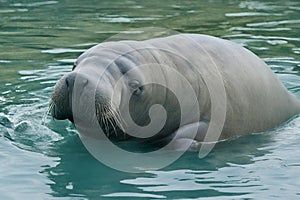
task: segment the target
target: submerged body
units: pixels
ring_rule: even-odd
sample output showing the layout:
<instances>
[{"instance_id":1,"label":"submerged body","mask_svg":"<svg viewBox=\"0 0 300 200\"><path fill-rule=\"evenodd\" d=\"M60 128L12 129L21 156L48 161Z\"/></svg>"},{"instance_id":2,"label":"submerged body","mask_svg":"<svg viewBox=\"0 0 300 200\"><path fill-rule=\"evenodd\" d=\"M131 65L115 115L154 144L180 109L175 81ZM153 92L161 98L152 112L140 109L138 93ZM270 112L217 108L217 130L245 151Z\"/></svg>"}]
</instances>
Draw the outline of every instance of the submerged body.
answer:
<instances>
[{"instance_id":1,"label":"submerged body","mask_svg":"<svg viewBox=\"0 0 300 200\"><path fill-rule=\"evenodd\" d=\"M117 139L132 138L126 134L126 119L121 119L122 115L115 116L124 107L129 107L130 115L134 122L141 127L149 125L152 119L149 115L149 109L156 104L162 105L166 111L167 117L163 128L150 137L140 137L141 140L154 141L169 141L169 138L178 138L179 146L187 140L192 141L202 141L206 136L208 127L212 119L212 96L207 84L217 82L216 91L221 85L225 92L220 101L220 110L224 109L225 113L224 125L217 139L223 139L238 135L265 131L279 125L300 112L300 101L287 91L277 77L262 60L252 53L239 45L229 41L205 35L191 34L182 34L159 38L142 41L124 41L103 43L91 48L79 57L73 71L61 78L56 85L52 97L52 103L51 112L52 116L58 119L67 119L74 120L72 105L72 94L74 89L79 90L72 85L79 76L86 80L81 88L83 97L88 98L90 94L95 94L96 115L100 124L104 120L109 127L105 132L108 136ZM197 99L197 105L190 103L185 103L184 107L189 110L190 115L182 117L181 106L177 94L189 97L184 81L175 77L162 66L167 66L175 70L187 80L194 91ZM155 83L159 80L165 83L164 87L158 84L144 84L148 83ZM109 134L111 128L123 134ZM124 101L125 97L130 99L128 106ZM196 129L196 134L189 133ZM169 86L175 89L169 91ZM117 83L122 85L116 88ZM125 76L124 80L117 82ZM116 96L112 102L113 95ZM217 76L218 80L214 80ZM160 117L159 113L156 117Z\"/></svg>"}]
</instances>

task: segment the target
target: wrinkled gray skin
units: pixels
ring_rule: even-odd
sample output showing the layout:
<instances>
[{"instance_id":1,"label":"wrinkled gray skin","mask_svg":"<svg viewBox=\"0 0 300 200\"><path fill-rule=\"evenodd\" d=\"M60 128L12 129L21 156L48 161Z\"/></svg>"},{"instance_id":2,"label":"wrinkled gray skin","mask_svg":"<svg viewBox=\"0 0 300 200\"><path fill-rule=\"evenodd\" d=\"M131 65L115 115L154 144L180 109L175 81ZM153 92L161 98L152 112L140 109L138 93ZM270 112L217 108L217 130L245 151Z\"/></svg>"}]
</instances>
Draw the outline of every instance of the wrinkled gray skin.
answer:
<instances>
[{"instance_id":1,"label":"wrinkled gray skin","mask_svg":"<svg viewBox=\"0 0 300 200\"><path fill-rule=\"evenodd\" d=\"M139 139L143 141L152 142L159 144L166 142L176 135L178 141L174 148L179 149L192 140L197 142L202 141L205 136L211 115L211 100L205 80L211 78L212 70L217 67L222 77L226 94L226 117L224 126L219 139L225 139L233 136L265 131L279 125L300 112L300 102L288 92L276 76L262 60L252 53L239 45L226 40L204 35L190 34L182 34L159 38L143 41L124 41L103 43L95 46L88 50L79 57L75 64L73 71L62 77L57 83L52 94L50 112L55 119L68 119L73 121L72 106L72 95L75 78L80 76L83 80L81 98L89 98L95 88L95 104L98 109L97 117L101 125L101 120L106 119L106 133L111 139L120 140L131 137L122 132L114 114L109 115L122 107L122 98L133 93L130 103L130 115L139 126L145 126L150 122L149 109L154 103L163 105L168 115L164 128L154 136L147 139ZM142 85L146 81L154 81L158 78L165 80L166 84L173 84L178 88L177 92L187 95L181 81L169 75L168 72L149 69L148 73L144 71L127 75L126 72L131 69L149 63L165 64L175 69L189 81L195 92L199 102L200 118L190 116L180 125L180 110L175 95L165 88L157 85ZM118 79L125 75L127 81L123 81L120 88L114 88ZM114 91L117 97L114 103L109 103ZM189 133L196 128L198 133L195 138ZM191 113L194 105L190 105Z\"/></svg>"}]
</instances>

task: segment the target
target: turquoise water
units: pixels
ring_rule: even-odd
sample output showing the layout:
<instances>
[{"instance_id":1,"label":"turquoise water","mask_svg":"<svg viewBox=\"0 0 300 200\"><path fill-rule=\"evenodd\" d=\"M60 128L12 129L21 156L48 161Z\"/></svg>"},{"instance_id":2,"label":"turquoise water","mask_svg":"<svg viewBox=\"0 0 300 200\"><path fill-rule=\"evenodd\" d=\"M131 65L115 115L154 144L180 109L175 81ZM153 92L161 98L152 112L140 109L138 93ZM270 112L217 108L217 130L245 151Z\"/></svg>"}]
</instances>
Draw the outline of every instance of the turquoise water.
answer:
<instances>
[{"instance_id":1,"label":"turquoise water","mask_svg":"<svg viewBox=\"0 0 300 200\"><path fill-rule=\"evenodd\" d=\"M105 166L93 158L85 149L71 124L66 121L55 121L46 115L50 95L54 85L61 76L71 70L73 62L80 53L92 46L121 31L150 26L172 29L180 32L208 34L228 39L243 45L261 57L279 77L290 91L300 98L300 6L299 0L287 1L191 1L157 1L121 1L117 0L89 1L70 0L56 1L18 1L0 0L0 133L0 199L198 199L202 197L208 199L300 199L300 118L296 117L287 123L269 132L249 135L219 143L207 157L200 160L195 153L188 153L167 168L157 171L151 171L141 174L129 174L116 171Z\"/></svg>"}]
</instances>

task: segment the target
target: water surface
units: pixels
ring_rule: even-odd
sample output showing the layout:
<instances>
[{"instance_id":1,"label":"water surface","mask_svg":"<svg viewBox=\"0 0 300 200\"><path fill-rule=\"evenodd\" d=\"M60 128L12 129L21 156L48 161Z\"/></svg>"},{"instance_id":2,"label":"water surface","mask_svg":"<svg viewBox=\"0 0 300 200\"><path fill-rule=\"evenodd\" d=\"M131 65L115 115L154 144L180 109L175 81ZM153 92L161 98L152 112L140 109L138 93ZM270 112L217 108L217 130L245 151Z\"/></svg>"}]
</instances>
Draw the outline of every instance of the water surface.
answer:
<instances>
[{"instance_id":1,"label":"water surface","mask_svg":"<svg viewBox=\"0 0 300 200\"><path fill-rule=\"evenodd\" d=\"M129 31L134 28L154 26L166 28L181 32L208 34L231 40L241 44L261 57L279 77L287 88L300 99L300 2L296 0L288 1L281 0L277 1L191 1L157 1L121 1L117 0L89 1L70 0L54 1L34 1L26 0L19 2L7 0L0 0L0 130L0 199L134 199L198 199L202 197L208 199L298 199L300 195L300 174L300 118L296 117L287 123L269 132L249 135L219 143L209 156L200 160L195 153L188 153L172 165L164 169L140 174L131 174L118 172L103 165L96 160L86 151L72 125L66 121L55 121L46 115L50 95L56 81L64 74L70 71L77 56L90 47L121 31Z\"/></svg>"}]
</instances>

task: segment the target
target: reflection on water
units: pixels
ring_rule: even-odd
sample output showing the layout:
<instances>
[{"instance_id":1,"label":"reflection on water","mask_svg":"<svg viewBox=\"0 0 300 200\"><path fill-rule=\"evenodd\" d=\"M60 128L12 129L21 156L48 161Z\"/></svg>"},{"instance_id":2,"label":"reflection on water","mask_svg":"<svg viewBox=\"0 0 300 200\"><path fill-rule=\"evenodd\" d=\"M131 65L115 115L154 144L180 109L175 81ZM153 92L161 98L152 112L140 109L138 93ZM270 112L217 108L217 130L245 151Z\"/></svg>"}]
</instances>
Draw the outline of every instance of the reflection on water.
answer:
<instances>
[{"instance_id":1,"label":"reflection on water","mask_svg":"<svg viewBox=\"0 0 300 200\"><path fill-rule=\"evenodd\" d=\"M227 194L238 196L259 189L263 187L255 177L248 177L249 173L255 173L250 171L247 166L254 165L257 161L262 160L265 155L272 152L264 148L274 141L269 134L257 134L259 135L248 136L219 144L215 150L206 158L202 160L198 159L194 153L189 153L172 165L162 171L150 171L145 174L128 174L119 172L112 170L98 162L89 155L81 144L76 136L70 137L67 140L56 142L55 146L55 150L59 156L59 164L54 167L45 168L44 172L54 184L50 184L54 196L63 194L68 195L83 194L90 198L96 197L100 191L103 196L117 197L134 195L138 197L148 195L148 197L157 198L152 195L165 196L163 192L170 193L178 193L175 195L183 197L186 195L181 191L187 191L190 195L195 197L204 196L201 194L212 194L215 196L221 196Z\"/></svg>"},{"instance_id":2,"label":"reflection on water","mask_svg":"<svg viewBox=\"0 0 300 200\"><path fill-rule=\"evenodd\" d=\"M259 55L281 79L286 87L300 98L300 4L297 0L291 1L213 1L201 2L192 0L184 1L117 1L49 1L28 1L16 2L8 0L1 0L0 5L0 85L0 187L0 199L45 199L58 197L62 199L76 198L80 199L101 198L118 199L122 198L153 199L195 199L202 197L217 199L250 198L264 199L269 198L286 198L295 199L299 198L300 138L300 121L299 117L278 128L267 133L249 135L219 143L209 156L201 160L193 153L187 153L171 166L159 171L152 171L142 174L125 174L108 168L97 161L88 153L81 143L73 126L68 121L55 121L46 115L50 95L56 81L64 74L72 69L73 62L81 52L113 35L123 31L132 38L140 38L141 32L131 29L151 26L168 28L176 31L209 34L237 42Z\"/></svg>"}]
</instances>

